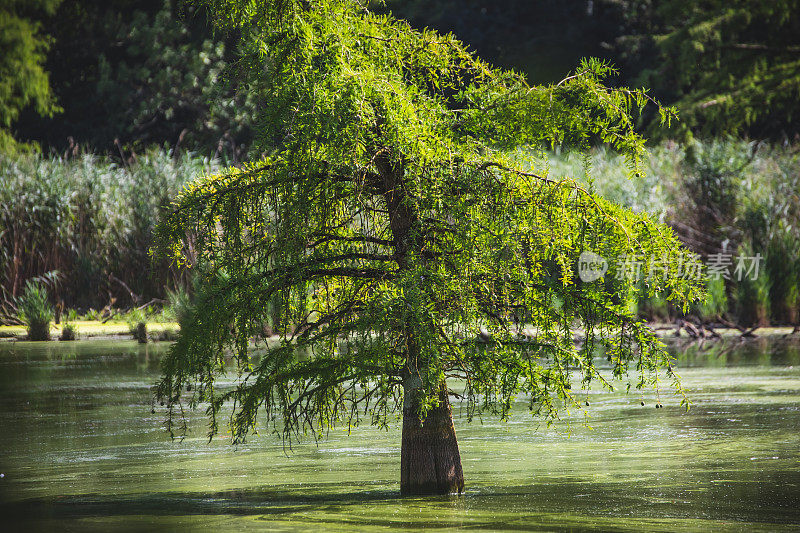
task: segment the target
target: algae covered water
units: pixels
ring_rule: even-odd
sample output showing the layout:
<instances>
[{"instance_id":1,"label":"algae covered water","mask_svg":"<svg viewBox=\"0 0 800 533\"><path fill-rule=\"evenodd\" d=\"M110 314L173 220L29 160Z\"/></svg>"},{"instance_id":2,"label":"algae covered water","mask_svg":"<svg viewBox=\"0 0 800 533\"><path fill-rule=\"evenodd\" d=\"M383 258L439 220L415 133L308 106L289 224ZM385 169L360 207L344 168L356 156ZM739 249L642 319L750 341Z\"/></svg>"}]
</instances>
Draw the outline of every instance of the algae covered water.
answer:
<instances>
[{"instance_id":1,"label":"algae covered water","mask_svg":"<svg viewBox=\"0 0 800 533\"><path fill-rule=\"evenodd\" d=\"M683 382L694 406L686 413L666 388L659 399L665 408L655 410L656 396L594 391L588 396L591 416L585 426L583 414L574 414L550 429L530 417L523 397L507 423L489 417L467 424L454 408L467 487L464 496L411 498L399 497L399 423L386 432L370 427L334 431L316 446L311 440L286 451L278 438L267 432L251 437L246 445L233 447L225 434L207 441L202 412L188 414L192 432L183 442L172 441L163 428L163 412L151 413L151 391L166 344L141 346L130 342L0 343L0 513L9 530L105 531L110 530L296 530L453 529L531 531L578 530L719 531L796 530L800 528L800 348L797 341L760 339L743 343L729 342L675 347Z\"/></svg>"}]
</instances>

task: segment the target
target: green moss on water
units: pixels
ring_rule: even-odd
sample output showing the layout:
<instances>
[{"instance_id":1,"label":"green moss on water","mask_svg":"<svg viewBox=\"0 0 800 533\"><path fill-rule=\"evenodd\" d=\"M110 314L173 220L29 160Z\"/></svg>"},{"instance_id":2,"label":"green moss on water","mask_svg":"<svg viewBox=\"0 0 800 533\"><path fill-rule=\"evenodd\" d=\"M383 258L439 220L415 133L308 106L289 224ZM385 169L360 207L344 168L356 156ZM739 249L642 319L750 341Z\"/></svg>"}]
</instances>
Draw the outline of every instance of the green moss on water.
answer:
<instances>
[{"instance_id":1,"label":"green moss on water","mask_svg":"<svg viewBox=\"0 0 800 533\"><path fill-rule=\"evenodd\" d=\"M207 442L202 411L188 414L192 432L184 442L171 441L161 426L165 412L158 406L151 414L150 392L168 343L142 345L119 340L64 343L0 343L0 403L5 431L0 434L0 469L3 473L0 512L19 529L60 529L85 531L179 529L220 531L246 529L340 531L452 529L530 531L760 531L795 530L800 518L800 366L793 364L792 344L755 343L730 350L723 365L713 365L714 357L688 356L679 369L694 406L686 413L675 398L662 396L663 409L654 409L655 395L627 396L618 392L590 391L590 428L583 425L583 413L575 413L550 430L536 424L521 398L507 424L490 418L471 424L455 419L468 490L463 497L399 498L399 425L384 431L369 427L332 431L327 441L302 443L286 454L278 439L265 430L240 447L232 447L226 434Z\"/></svg>"}]
</instances>

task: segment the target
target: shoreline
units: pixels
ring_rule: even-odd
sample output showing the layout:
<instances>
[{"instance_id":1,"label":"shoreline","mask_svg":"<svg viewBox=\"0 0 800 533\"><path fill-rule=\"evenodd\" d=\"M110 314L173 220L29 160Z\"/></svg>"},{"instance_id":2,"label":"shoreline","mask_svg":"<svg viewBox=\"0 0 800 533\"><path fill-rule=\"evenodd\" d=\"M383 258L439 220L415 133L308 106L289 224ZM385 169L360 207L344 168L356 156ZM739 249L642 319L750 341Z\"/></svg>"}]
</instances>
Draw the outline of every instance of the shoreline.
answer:
<instances>
[{"instance_id":1,"label":"shoreline","mask_svg":"<svg viewBox=\"0 0 800 533\"><path fill-rule=\"evenodd\" d=\"M110 340L123 338L127 340L134 338L126 322L112 320L105 323L98 321L75 321L70 323L76 330L76 340ZM71 342L59 340L64 323L50 325L51 341L26 341L26 326L12 325L0 326L0 342ZM178 322L147 322L147 329L149 340L157 342L174 340L179 330Z\"/></svg>"},{"instance_id":2,"label":"shoreline","mask_svg":"<svg viewBox=\"0 0 800 533\"><path fill-rule=\"evenodd\" d=\"M662 339L672 339L706 340L710 341L730 338L787 337L792 336L800 338L800 334L794 326L768 326L747 330L747 332L731 327L713 328L714 335L703 334L699 336L691 333L682 325L675 323L649 323L648 326ZM71 323L76 329L76 340L127 340L134 338L127 323L119 321L110 321L105 323L98 321L76 321ZM146 324L150 342L169 342L174 341L179 331L177 322L150 322ZM26 340L26 326L13 325L11 326L0 326L0 342L34 342ZM59 340L63 324L50 324L51 341L37 341L38 342L71 342Z\"/></svg>"}]
</instances>

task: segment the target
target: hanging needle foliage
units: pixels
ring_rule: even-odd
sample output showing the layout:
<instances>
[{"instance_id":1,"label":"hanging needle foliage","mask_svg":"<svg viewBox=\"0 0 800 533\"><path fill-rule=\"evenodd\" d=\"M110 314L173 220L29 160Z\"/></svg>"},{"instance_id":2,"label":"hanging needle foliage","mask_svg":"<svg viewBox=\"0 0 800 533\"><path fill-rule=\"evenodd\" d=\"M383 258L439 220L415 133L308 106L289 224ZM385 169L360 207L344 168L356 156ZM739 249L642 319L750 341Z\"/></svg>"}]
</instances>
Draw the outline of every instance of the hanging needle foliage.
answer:
<instances>
[{"instance_id":1,"label":"hanging needle foliage","mask_svg":"<svg viewBox=\"0 0 800 533\"><path fill-rule=\"evenodd\" d=\"M442 401L440 392L448 380L462 380L469 416L487 412L506 417L516 396L530 397L532 412L552 422L563 408L580 407L577 389L598 382L610 388L618 378L629 387L656 386L665 375L682 392L662 344L631 310L629 304L641 290L657 291L679 305L695 299L703 289L674 270L645 286L609 271L604 278L584 283L577 275L578 255L586 249L609 259L635 255L690 266L693 261L665 225L599 198L573 180L547 176L546 169L530 169L514 155L521 146L536 150L601 142L626 155L632 177L640 173L644 141L634 130L634 119L645 105L656 105L644 91L604 86L614 68L598 60L586 60L558 85L530 86L522 75L485 64L452 35L412 29L406 22L373 12L356 0L208 1L219 25L240 30L246 52L242 64L262 104L258 150L269 155L246 165L195 181L183 191L159 231L160 251L199 272L199 289L181 335L165 360L156 396L168 405L171 425L184 404L208 406L212 435L218 430L224 404L232 403L229 421L236 443L265 422L288 439L309 431L318 436L335 424L388 424L396 407L414 405L414 415L423 418ZM601 344L611 365L602 370L594 359ZM280 335L279 342L264 342L265 328ZM217 379L231 370L236 378L222 386ZM673 111L659 108L665 122Z\"/></svg>"}]
</instances>

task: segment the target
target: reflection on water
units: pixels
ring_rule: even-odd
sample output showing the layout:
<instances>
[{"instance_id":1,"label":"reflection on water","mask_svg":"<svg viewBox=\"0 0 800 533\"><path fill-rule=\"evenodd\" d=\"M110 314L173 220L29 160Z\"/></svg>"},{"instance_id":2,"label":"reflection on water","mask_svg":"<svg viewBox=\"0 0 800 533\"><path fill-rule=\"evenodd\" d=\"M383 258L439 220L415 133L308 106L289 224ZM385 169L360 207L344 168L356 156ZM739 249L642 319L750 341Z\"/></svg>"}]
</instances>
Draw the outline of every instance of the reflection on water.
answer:
<instances>
[{"instance_id":1,"label":"reflection on water","mask_svg":"<svg viewBox=\"0 0 800 533\"><path fill-rule=\"evenodd\" d=\"M662 395L663 409L654 409L656 397L591 391L590 428L582 425L582 413L549 430L530 418L523 398L507 424L490 419L470 424L456 420L468 490L463 497L399 498L399 427L384 432L370 427L334 432L328 441L298 445L288 454L271 434L255 435L245 446L231 447L225 434L207 442L202 413L191 414L192 436L182 442L171 442L161 427L163 412L151 413L151 391L166 344L141 346L132 342L0 343L0 516L17 529L107 530L256 528L261 529L369 530L377 528L454 528L500 530L767 531L798 529L800 521L800 347L797 341L757 339L743 343L737 341L673 346L685 387L694 404L689 413L679 408L677 399Z\"/></svg>"},{"instance_id":2,"label":"reflection on water","mask_svg":"<svg viewBox=\"0 0 800 533\"><path fill-rule=\"evenodd\" d=\"M733 366L797 366L800 362L800 338L793 336L780 336L776 337L761 337L749 339L744 339L736 337L719 340L705 340L675 339L669 344L669 348L681 367L699 366L710 367Z\"/></svg>"}]
</instances>

